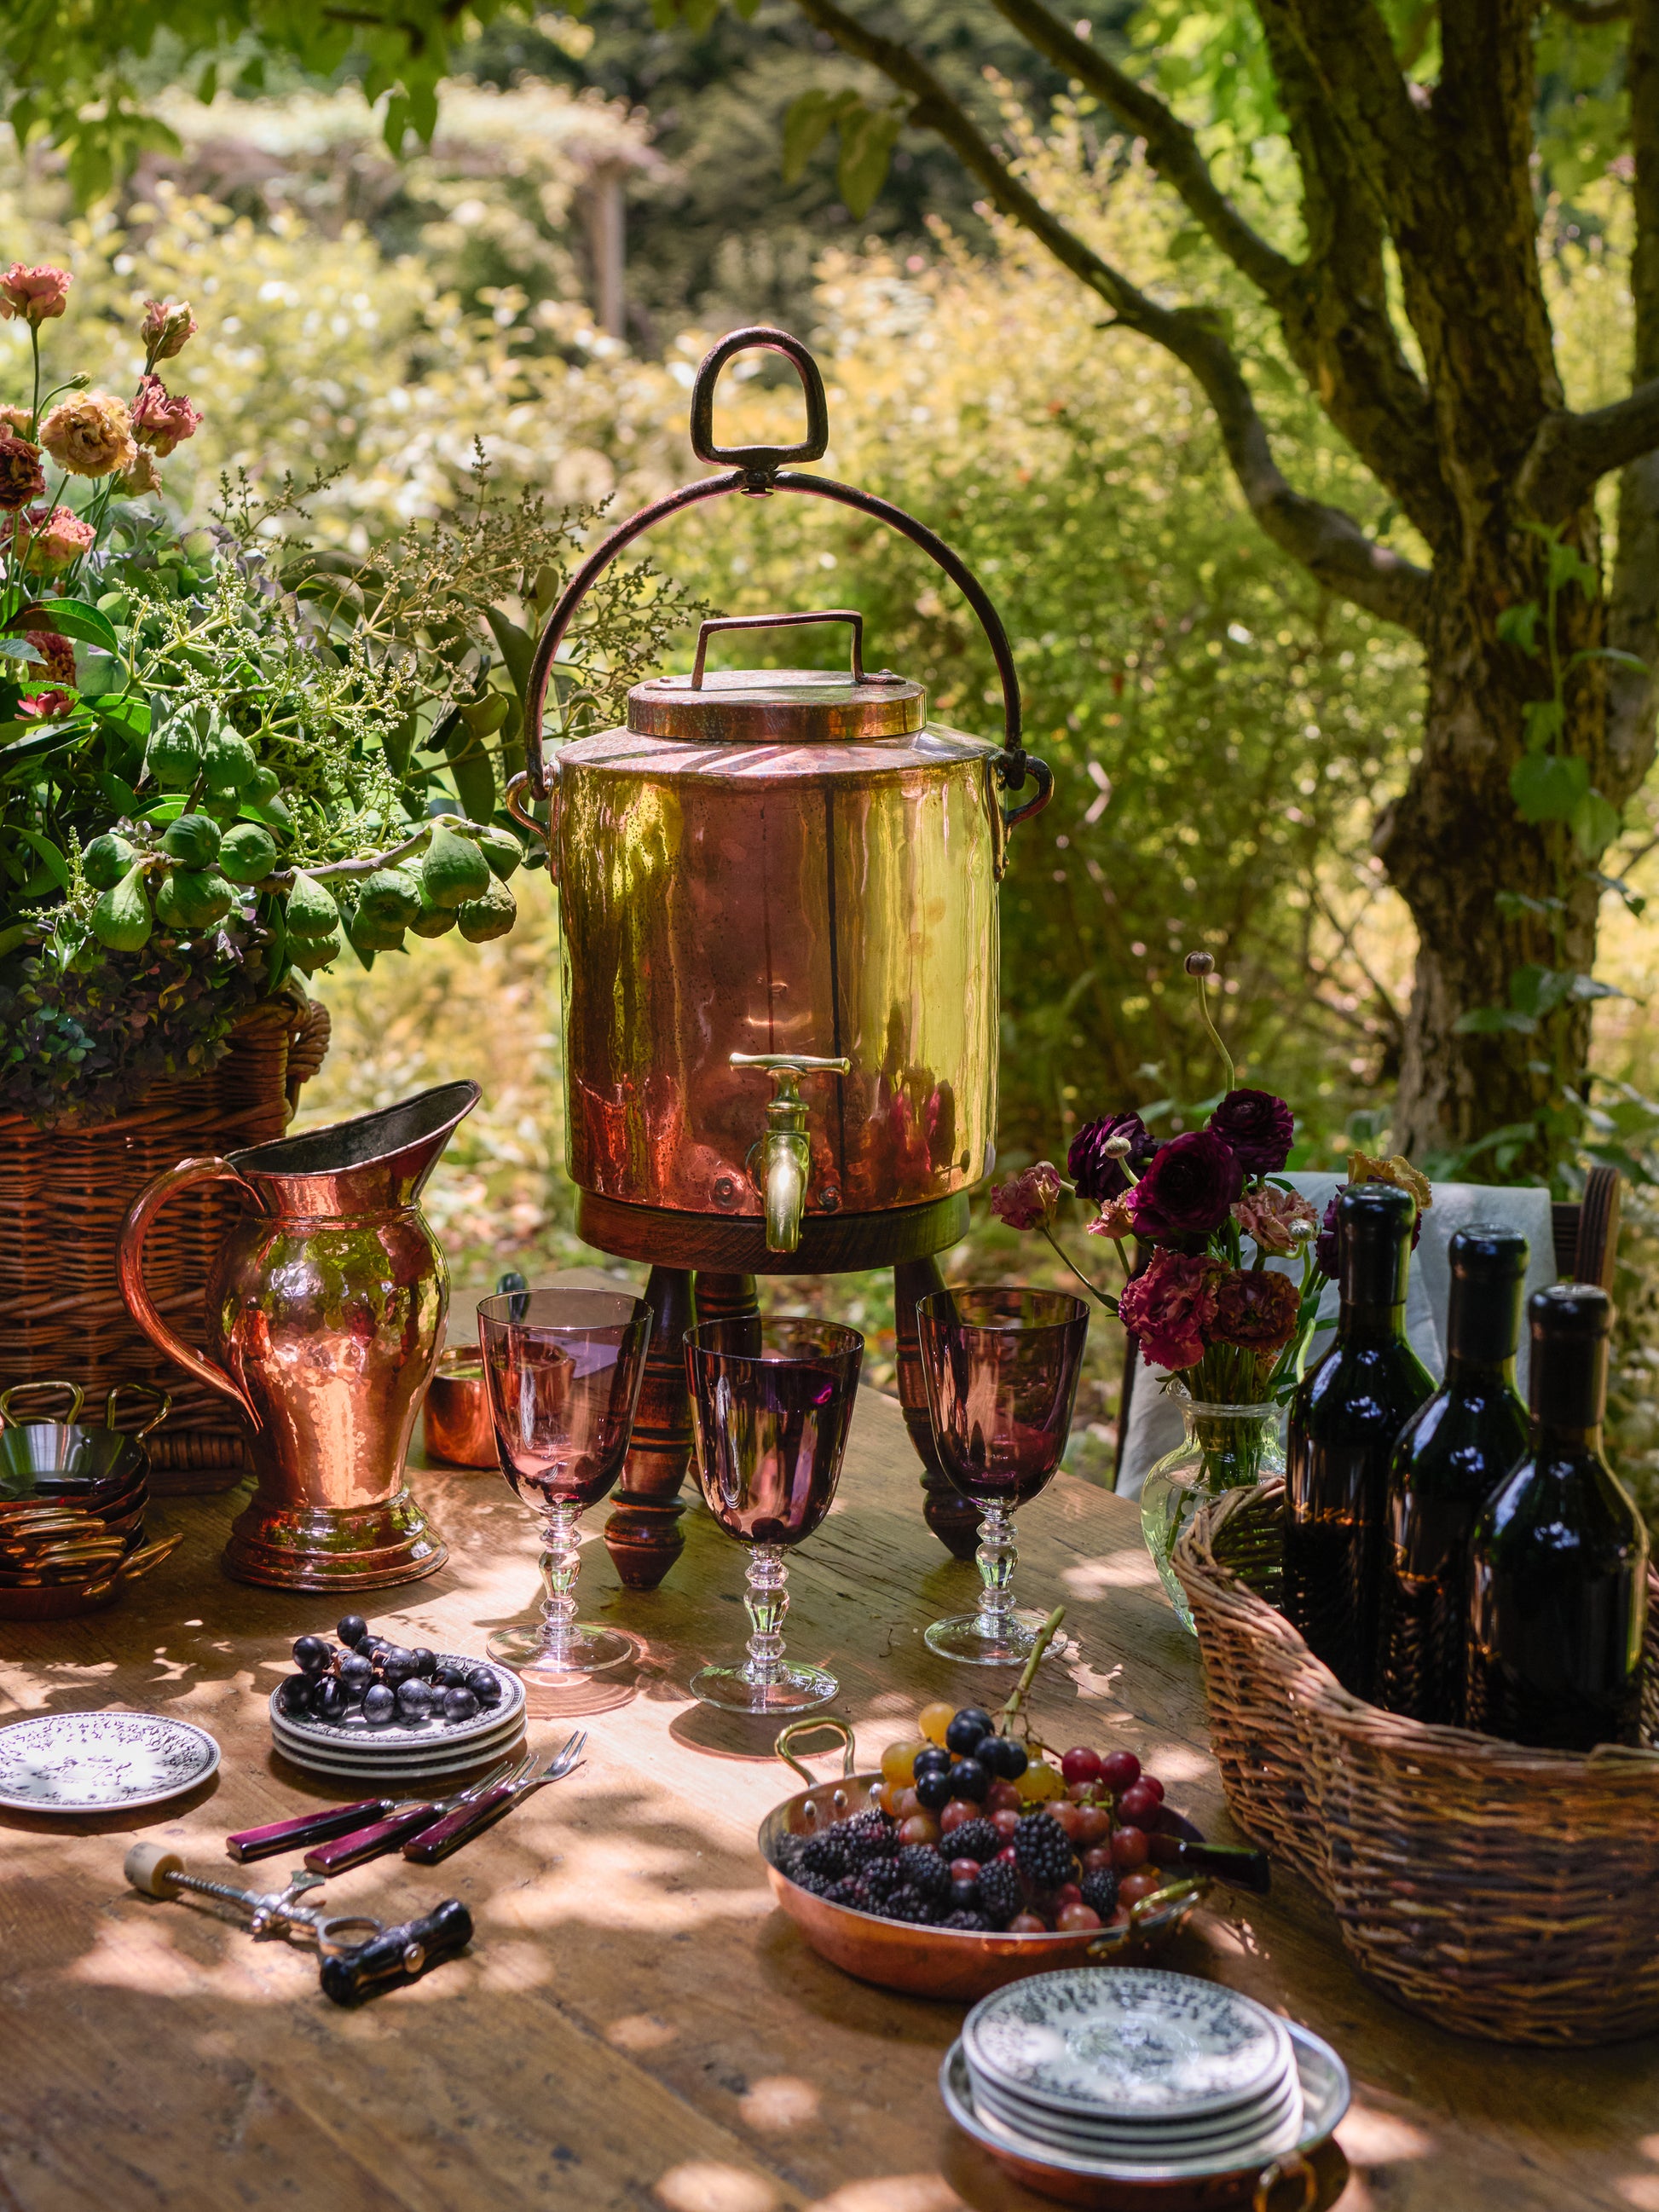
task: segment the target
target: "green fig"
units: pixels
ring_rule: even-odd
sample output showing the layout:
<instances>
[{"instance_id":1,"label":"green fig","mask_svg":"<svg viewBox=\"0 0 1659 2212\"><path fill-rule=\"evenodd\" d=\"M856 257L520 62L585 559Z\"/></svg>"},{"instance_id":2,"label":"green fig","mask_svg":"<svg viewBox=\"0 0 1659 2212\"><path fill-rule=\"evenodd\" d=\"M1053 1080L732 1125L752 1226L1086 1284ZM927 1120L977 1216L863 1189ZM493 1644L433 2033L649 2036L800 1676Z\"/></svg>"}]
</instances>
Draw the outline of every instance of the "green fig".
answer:
<instances>
[{"instance_id":1,"label":"green fig","mask_svg":"<svg viewBox=\"0 0 1659 2212\"><path fill-rule=\"evenodd\" d=\"M166 829L161 840L161 850L185 869L203 869L211 866L219 857L222 836L219 827L205 813L183 813Z\"/></svg>"},{"instance_id":2,"label":"green fig","mask_svg":"<svg viewBox=\"0 0 1659 2212\"><path fill-rule=\"evenodd\" d=\"M505 830L489 826L482 832L477 841L491 872L501 881L507 882L523 862L525 850L517 836Z\"/></svg>"},{"instance_id":3,"label":"green fig","mask_svg":"<svg viewBox=\"0 0 1659 2212\"><path fill-rule=\"evenodd\" d=\"M170 929L196 930L208 927L225 917L234 902L233 889L219 872L174 869L163 880L155 896L155 918Z\"/></svg>"},{"instance_id":4,"label":"green fig","mask_svg":"<svg viewBox=\"0 0 1659 2212\"><path fill-rule=\"evenodd\" d=\"M343 947L342 935L337 931L325 935L290 940L290 952L295 964L308 975L328 965L339 956Z\"/></svg>"},{"instance_id":5,"label":"green fig","mask_svg":"<svg viewBox=\"0 0 1659 2212\"><path fill-rule=\"evenodd\" d=\"M143 863L135 863L113 887L106 890L94 906L91 918L91 929L100 943L111 951L132 951L141 949L149 939L153 925L149 904L144 890Z\"/></svg>"},{"instance_id":6,"label":"green fig","mask_svg":"<svg viewBox=\"0 0 1659 2212\"><path fill-rule=\"evenodd\" d=\"M226 876L239 884L250 885L262 881L276 865L277 850L275 840L262 824L244 822L237 823L225 836L219 855L219 866Z\"/></svg>"},{"instance_id":7,"label":"green fig","mask_svg":"<svg viewBox=\"0 0 1659 2212\"><path fill-rule=\"evenodd\" d=\"M365 915L361 904L347 930L348 939L358 954L403 950L403 927L398 924L388 925L372 914Z\"/></svg>"},{"instance_id":8,"label":"green fig","mask_svg":"<svg viewBox=\"0 0 1659 2212\"><path fill-rule=\"evenodd\" d=\"M336 929L339 922L339 908L331 893L321 881L297 869L288 896L286 914L288 930L292 936L301 939L325 937Z\"/></svg>"},{"instance_id":9,"label":"green fig","mask_svg":"<svg viewBox=\"0 0 1659 2212\"><path fill-rule=\"evenodd\" d=\"M94 838L82 853L82 865L87 881L94 888L104 891L113 888L131 867L136 856L135 848L126 839L111 831Z\"/></svg>"},{"instance_id":10,"label":"green fig","mask_svg":"<svg viewBox=\"0 0 1659 2212\"><path fill-rule=\"evenodd\" d=\"M428 850L420 866L420 880L426 896L434 906L457 909L464 902L484 896L492 876L483 852L471 838L459 835L441 823L434 826Z\"/></svg>"},{"instance_id":11,"label":"green fig","mask_svg":"<svg viewBox=\"0 0 1659 2212\"><path fill-rule=\"evenodd\" d=\"M256 805L267 805L277 793L280 788L280 780L276 772L265 765L257 768L253 775L243 788L241 795L245 801Z\"/></svg>"},{"instance_id":12,"label":"green fig","mask_svg":"<svg viewBox=\"0 0 1659 2212\"><path fill-rule=\"evenodd\" d=\"M145 769L161 789L187 791L192 787L204 765L204 744L190 720L185 716L175 716L163 722L149 737L145 755Z\"/></svg>"},{"instance_id":13,"label":"green fig","mask_svg":"<svg viewBox=\"0 0 1659 2212\"><path fill-rule=\"evenodd\" d=\"M415 917L421 907L421 882L410 872L397 868L378 868L360 884L357 915L370 917L376 924L400 929Z\"/></svg>"},{"instance_id":14,"label":"green fig","mask_svg":"<svg viewBox=\"0 0 1659 2212\"><path fill-rule=\"evenodd\" d=\"M503 935L511 931L517 918L516 899L506 884L492 878L485 893L480 897L464 902L458 910L458 920L461 935L470 942L484 942Z\"/></svg>"},{"instance_id":15,"label":"green fig","mask_svg":"<svg viewBox=\"0 0 1659 2212\"><path fill-rule=\"evenodd\" d=\"M447 933L457 926L458 917L455 910L423 903L421 911L407 926L416 935L423 939L434 939Z\"/></svg>"},{"instance_id":16,"label":"green fig","mask_svg":"<svg viewBox=\"0 0 1659 2212\"><path fill-rule=\"evenodd\" d=\"M258 763L249 740L232 727L220 724L210 732L204 748L204 764L208 788L216 793L226 793L243 791L258 772Z\"/></svg>"}]
</instances>

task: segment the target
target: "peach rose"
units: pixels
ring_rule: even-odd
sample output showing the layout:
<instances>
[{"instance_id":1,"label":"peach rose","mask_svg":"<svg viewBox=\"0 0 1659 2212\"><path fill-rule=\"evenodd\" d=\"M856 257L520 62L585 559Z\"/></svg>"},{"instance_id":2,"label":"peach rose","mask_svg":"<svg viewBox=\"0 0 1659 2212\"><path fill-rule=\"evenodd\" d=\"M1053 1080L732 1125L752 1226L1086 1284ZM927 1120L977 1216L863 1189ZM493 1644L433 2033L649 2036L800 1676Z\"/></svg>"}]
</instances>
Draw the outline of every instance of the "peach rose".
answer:
<instances>
[{"instance_id":1,"label":"peach rose","mask_svg":"<svg viewBox=\"0 0 1659 2212\"><path fill-rule=\"evenodd\" d=\"M61 317L65 312L67 292L73 280L70 273L49 264L27 265L17 261L0 277L0 319L23 319L37 328L43 320Z\"/></svg>"},{"instance_id":2,"label":"peach rose","mask_svg":"<svg viewBox=\"0 0 1659 2212\"><path fill-rule=\"evenodd\" d=\"M33 418L28 410L13 404L0 404L0 427L21 438L32 441L33 428Z\"/></svg>"},{"instance_id":3,"label":"peach rose","mask_svg":"<svg viewBox=\"0 0 1659 2212\"><path fill-rule=\"evenodd\" d=\"M160 378L146 374L141 380L131 412L131 427L138 443L165 459L179 443L193 435L204 416L185 397L168 395Z\"/></svg>"},{"instance_id":4,"label":"peach rose","mask_svg":"<svg viewBox=\"0 0 1659 2212\"><path fill-rule=\"evenodd\" d=\"M150 362L175 357L199 328L188 303L148 300L141 331Z\"/></svg>"},{"instance_id":5,"label":"peach rose","mask_svg":"<svg viewBox=\"0 0 1659 2212\"><path fill-rule=\"evenodd\" d=\"M161 491L162 481L150 453L138 448L134 460L120 478L120 488L124 493L135 497Z\"/></svg>"},{"instance_id":6,"label":"peach rose","mask_svg":"<svg viewBox=\"0 0 1659 2212\"><path fill-rule=\"evenodd\" d=\"M43 507L33 507L13 516L7 535L14 544L22 543L25 569L32 573L54 573L68 568L91 549L94 537L94 530L69 509L59 506L48 514Z\"/></svg>"},{"instance_id":7,"label":"peach rose","mask_svg":"<svg viewBox=\"0 0 1659 2212\"><path fill-rule=\"evenodd\" d=\"M129 467L137 454L127 406L120 399L104 392L88 392L64 401L51 410L40 425L40 441L55 460L68 472L94 479Z\"/></svg>"}]
</instances>

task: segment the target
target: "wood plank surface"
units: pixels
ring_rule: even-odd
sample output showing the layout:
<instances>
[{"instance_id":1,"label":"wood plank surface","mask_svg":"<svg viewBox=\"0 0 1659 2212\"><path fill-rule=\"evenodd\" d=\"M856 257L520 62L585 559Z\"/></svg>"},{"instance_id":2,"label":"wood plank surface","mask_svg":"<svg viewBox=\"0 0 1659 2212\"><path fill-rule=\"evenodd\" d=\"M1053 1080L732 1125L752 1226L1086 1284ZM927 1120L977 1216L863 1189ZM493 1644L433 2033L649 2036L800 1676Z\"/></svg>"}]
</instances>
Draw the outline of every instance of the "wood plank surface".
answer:
<instances>
[{"instance_id":1,"label":"wood plank surface","mask_svg":"<svg viewBox=\"0 0 1659 2212\"><path fill-rule=\"evenodd\" d=\"M949 2125L934 2080L962 2010L860 1986L815 1957L773 1906L753 1842L757 1821L794 1784L768 1754L767 1730L693 1705L683 1686L698 1662L741 1645L744 1556L697 1507L685 1516L686 1553L659 1591L624 1592L599 1541L584 1546L581 1608L642 1640L638 1671L574 1701L590 1733L586 1766L434 1870L386 1860L335 1879L330 1901L396 1919L457 1893L472 1908L478 1936L465 1959L354 2014L325 2002L307 1948L251 1940L198 1906L146 1900L125 1887L120 1861L133 1834L176 1844L192 1870L276 1888L289 1862L230 1870L222 1837L343 1795L288 1767L272 1753L264 1704L296 1634L330 1629L343 1605L232 1584L216 1564L238 1497L168 1502L180 1549L110 1613L52 1626L0 1625L0 1710L6 1716L115 1705L177 1714L209 1729L223 1747L220 1772L193 1797L130 1819L74 1823L5 1814L7 1868L0 1889L0 2205L7 2212L477 2212L542 2203L657 2212L1036 2212L1038 2206ZM1168 1961L1246 1989L1330 2039L1348 2059L1357 2092L1325 2196L1346 2212L1659 2212L1659 2045L1579 2053L1511 2052L1455 2039L1398 2010L1355 1978L1323 1905L1285 1876L1269 1902L1216 1896ZM1157 1587L1133 1507L1065 1476L1021 1516L1018 1589L1027 1603L1066 1602L1079 1656L1046 1670L1036 1715L1046 1737L1134 1748L1209 1833L1231 1834L1205 1739L1196 1656ZM836 1670L865 1764L933 1696L981 1697L1000 1680L934 1660L921 1640L929 1620L971 1602L974 1570L951 1563L921 1524L919 1473L896 1403L863 1393L840 1496L823 1530L791 1560L790 1644ZM428 1472L415 1478L452 1550L438 1577L360 1601L376 1626L405 1642L479 1651L490 1628L526 1610L537 1588L534 1523L493 1474ZM550 1752L574 1720L534 1698L531 1742Z\"/></svg>"}]
</instances>

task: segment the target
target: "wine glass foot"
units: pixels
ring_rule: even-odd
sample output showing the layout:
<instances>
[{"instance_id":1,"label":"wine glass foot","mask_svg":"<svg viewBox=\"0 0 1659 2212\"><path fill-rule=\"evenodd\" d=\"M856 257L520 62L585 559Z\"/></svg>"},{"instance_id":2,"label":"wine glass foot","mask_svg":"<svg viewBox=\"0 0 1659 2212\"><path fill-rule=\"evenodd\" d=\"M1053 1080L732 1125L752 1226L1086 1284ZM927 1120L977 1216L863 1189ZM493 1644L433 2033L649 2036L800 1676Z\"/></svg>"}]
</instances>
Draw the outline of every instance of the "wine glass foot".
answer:
<instances>
[{"instance_id":1,"label":"wine glass foot","mask_svg":"<svg viewBox=\"0 0 1659 2212\"><path fill-rule=\"evenodd\" d=\"M639 1648L634 1638L615 1630L581 1624L573 1625L560 1643L550 1642L543 1623L534 1622L498 1632L487 1640L488 1656L515 1672L527 1686L559 1689L637 1657Z\"/></svg>"},{"instance_id":2,"label":"wine glass foot","mask_svg":"<svg viewBox=\"0 0 1659 2212\"><path fill-rule=\"evenodd\" d=\"M1022 1665L1030 1656L1045 1618L1034 1611L1014 1610L1006 1613L992 1628L983 1615L969 1614L938 1620L925 1632L925 1643L936 1655L963 1663L986 1666ZM1052 1642L1044 1655L1047 1659L1057 1656L1057 1644Z\"/></svg>"},{"instance_id":3,"label":"wine glass foot","mask_svg":"<svg viewBox=\"0 0 1659 2212\"><path fill-rule=\"evenodd\" d=\"M836 1677L823 1669L785 1664L767 1680L754 1679L746 1666L709 1666L703 1667L690 1681L690 1693L697 1699L726 1711L761 1715L797 1713L812 1710L834 1699L840 1687Z\"/></svg>"}]
</instances>

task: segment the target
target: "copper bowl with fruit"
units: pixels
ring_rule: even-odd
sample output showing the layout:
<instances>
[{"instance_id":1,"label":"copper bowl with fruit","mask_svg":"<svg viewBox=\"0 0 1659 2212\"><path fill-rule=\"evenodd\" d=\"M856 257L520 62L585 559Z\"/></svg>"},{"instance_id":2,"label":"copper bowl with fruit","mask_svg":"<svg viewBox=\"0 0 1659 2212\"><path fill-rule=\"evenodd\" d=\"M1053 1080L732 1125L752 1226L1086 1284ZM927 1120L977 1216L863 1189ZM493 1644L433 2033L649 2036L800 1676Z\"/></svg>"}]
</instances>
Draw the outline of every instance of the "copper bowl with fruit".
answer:
<instances>
[{"instance_id":1,"label":"copper bowl with fruit","mask_svg":"<svg viewBox=\"0 0 1659 2212\"><path fill-rule=\"evenodd\" d=\"M1152 1893L1136 1899L1115 1924L1028 1933L908 1923L837 1903L800 1886L786 1869L790 1838L816 1837L874 1807L889 1784L881 1771L859 1771L853 1730L843 1721L830 1717L795 1723L778 1737L778 1754L811 1785L776 1806L761 1825L757 1840L776 1901L819 1954L855 1978L907 1993L967 2002L1028 1974L1089 1962L1139 1966L1156 1957L1177 1933L1209 1886L1204 1876L1173 1873ZM794 1741L814 1729L836 1731L844 1745L841 1779L816 1783L790 1748ZM1202 1844L1199 1832L1173 1813L1164 1816L1184 1842Z\"/></svg>"}]
</instances>

